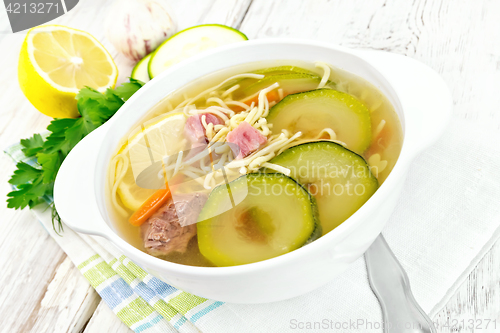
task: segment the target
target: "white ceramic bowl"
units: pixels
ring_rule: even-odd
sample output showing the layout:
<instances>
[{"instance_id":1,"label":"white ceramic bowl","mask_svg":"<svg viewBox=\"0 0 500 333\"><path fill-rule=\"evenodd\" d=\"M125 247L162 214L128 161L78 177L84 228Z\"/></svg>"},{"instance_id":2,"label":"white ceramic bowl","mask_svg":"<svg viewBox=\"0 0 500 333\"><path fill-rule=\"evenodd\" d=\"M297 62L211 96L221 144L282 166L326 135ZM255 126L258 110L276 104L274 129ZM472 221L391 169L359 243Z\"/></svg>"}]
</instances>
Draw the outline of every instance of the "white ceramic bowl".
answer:
<instances>
[{"instance_id":1,"label":"white ceramic bowl","mask_svg":"<svg viewBox=\"0 0 500 333\"><path fill-rule=\"evenodd\" d=\"M443 81L433 70L418 62L402 56L375 51L356 51L321 42L283 39L245 41L226 46L189 59L172 67L150 82L124 104L112 119L89 135L73 149L59 170L54 189L54 199L57 210L67 226L78 232L102 236L114 243L124 254L147 271L175 287L206 298L235 303L260 303L278 301L301 295L317 288L330 281L364 253L381 231L397 203L409 166L414 157L435 142L444 129L450 116L452 100L448 89ZM399 159L388 178L373 196L352 216L341 225L313 243L287 254L260 262L234 267L195 267L177 264L159 259L142 252L126 242L117 234L110 220L105 203L105 176L109 161L120 140L139 119L170 92L198 78L215 71L241 64L258 61L289 59L307 61L323 61L362 77L369 81L381 90L393 104L403 126L404 142Z\"/></svg>"}]
</instances>

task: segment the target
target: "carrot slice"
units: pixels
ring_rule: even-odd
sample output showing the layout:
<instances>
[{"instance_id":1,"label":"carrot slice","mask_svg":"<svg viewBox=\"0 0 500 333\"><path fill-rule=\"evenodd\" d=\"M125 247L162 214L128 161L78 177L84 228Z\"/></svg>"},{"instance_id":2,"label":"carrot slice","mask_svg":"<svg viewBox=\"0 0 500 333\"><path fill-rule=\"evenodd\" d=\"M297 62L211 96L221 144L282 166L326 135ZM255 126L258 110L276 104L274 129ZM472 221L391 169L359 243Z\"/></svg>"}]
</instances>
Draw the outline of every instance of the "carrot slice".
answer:
<instances>
[{"instance_id":1,"label":"carrot slice","mask_svg":"<svg viewBox=\"0 0 500 333\"><path fill-rule=\"evenodd\" d=\"M167 185L167 189L161 189L157 191L143 203L139 209L128 219L130 223L135 226L140 226L160 208L164 205L171 195L170 190Z\"/></svg>"},{"instance_id":2,"label":"carrot slice","mask_svg":"<svg viewBox=\"0 0 500 333\"><path fill-rule=\"evenodd\" d=\"M269 102L275 101L276 103L280 101L279 94L275 91L274 90L269 92L266 95ZM258 105L258 95L244 102L246 104L250 106L254 101L255 105ZM231 109L236 112L239 112L244 110L242 107L238 106L231 106Z\"/></svg>"},{"instance_id":3,"label":"carrot slice","mask_svg":"<svg viewBox=\"0 0 500 333\"><path fill-rule=\"evenodd\" d=\"M280 101L279 100L279 94L274 90L269 92L266 95L269 102L275 101L276 102ZM255 105L258 105L258 98L259 96L257 95L251 99L244 102L246 104L250 106L253 103L251 102L255 102Z\"/></svg>"}]
</instances>

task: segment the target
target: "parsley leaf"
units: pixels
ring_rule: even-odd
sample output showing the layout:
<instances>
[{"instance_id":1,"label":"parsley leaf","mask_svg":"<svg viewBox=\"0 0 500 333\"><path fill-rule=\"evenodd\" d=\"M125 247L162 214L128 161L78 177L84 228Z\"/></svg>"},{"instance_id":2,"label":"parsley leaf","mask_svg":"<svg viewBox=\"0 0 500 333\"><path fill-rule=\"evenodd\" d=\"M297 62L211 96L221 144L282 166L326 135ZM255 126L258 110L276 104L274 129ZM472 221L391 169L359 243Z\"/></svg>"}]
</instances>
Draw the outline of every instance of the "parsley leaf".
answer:
<instances>
[{"instance_id":1,"label":"parsley leaf","mask_svg":"<svg viewBox=\"0 0 500 333\"><path fill-rule=\"evenodd\" d=\"M56 119L51 122L47 128L51 133L46 139L43 146L44 152L49 153L60 151L64 154L67 155L71 149L69 142L65 141L65 134L68 129L72 128L79 118L77 119L67 118L62 119Z\"/></svg>"},{"instance_id":2,"label":"parsley leaf","mask_svg":"<svg viewBox=\"0 0 500 333\"><path fill-rule=\"evenodd\" d=\"M31 182L44 172L39 169L33 167L28 164L23 162L19 162L16 166L17 168L9 181L9 183L15 186L25 184Z\"/></svg>"},{"instance_id":3,"label":"parsley leaf","mask_svg":"<svg viewBox=\"0 0 500 333\"><path fill-rule=\"evenodd\" d=\"M137 90L138 89L144 85L144 82L131 78L130 77L130 81L128 84L120 86L115 89L115 94L119 97L125 101L127 101Z\"/></svg>"},{"instance_id":4,"label":"parsley leaf","mask_svg":"<svg viewBox=\"0 0 500 333\"><path fill-rule=\"evenodd\" d=\"M39 134L35 134L30 138L21 140L22 150L27 157L36 157L40 168L33 167L26 163L20 162L16 165L16 169L9 182L16 188L8 194L7 207L16 209L31 208L44 201L43 197L52 195L55 178L62 163L67 155L76 144L92 131L100 126L113 116L124 103L128 99L143 86L143 82L131 78L129 82L115 89L108 89L105 93L101 93L94 89L87 87L80 90L76 97L78 110L82 117L75 119L68 118L60 119L55 119L48 125L47 129L50 133L45 139ZM53 225L55 230L54 220L58 222L60 232L62 227L57 212L53 211Z\"/></svg>"},{"instance_id":5,"label":"parsley leaf","mask_svg":"<svg viewBox=\"0 0 500 333\"><path fill-rule=\"evenodd\" d=\"M21 149L25 156L30 157L35 156L37 152L41 150L44 142L42 136L39 134L34 134L32 138L24 139L23 138L20 142L21 144L24 148Z\"/></svg>"},{"instance_id":6,"label":"parsley leaf","mask_svg":"<svg viewBox=\"0 0 500 333\"><path fill-rule=\"evenodd\" d=\"M34 178L32 183L23 184L18 186L16 190L6 194L10 197L7 201L8 203L7 207L16 209L20 208L22 209L29 205L30 209L43 201L41 197L47 193L51 194L53 189L49 187L49 184L43 184L41 176Z\"/></svg>"},{"instance_id":7,"label":"parsley leaf","mask_svg":"<svg viewBox=\"0 0 500 333\"><path fill-rule=\"evenodd\" d=\"M61 152L43 153L39 152L37 155L37 159L42 168L43 174L43 183L47 184L55 181L55 178L58 170L62 163L62 156Z\"/></svg>"}]
</instances>

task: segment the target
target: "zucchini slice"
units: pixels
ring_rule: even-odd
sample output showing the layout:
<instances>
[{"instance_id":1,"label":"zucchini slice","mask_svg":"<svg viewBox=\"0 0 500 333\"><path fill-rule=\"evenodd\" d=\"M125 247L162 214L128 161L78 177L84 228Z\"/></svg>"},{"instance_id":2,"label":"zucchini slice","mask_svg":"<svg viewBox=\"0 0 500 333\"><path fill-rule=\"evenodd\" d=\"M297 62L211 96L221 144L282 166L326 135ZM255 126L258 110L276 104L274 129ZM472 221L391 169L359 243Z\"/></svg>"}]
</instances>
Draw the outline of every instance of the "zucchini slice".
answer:
<instances>
[{"instance_id":1,"label":"zucchini slice","mask_svg":"<svg viewBox=\"0 0 500 333\"><path fill-rule=\"evenodd\" d=\"M378 189L378 181L371 172L369 166L362 157L338 144L327 141L319 141L301 144L290 148L274 158L270 162L287 168L291 170L290 176L300 182L314 196L316 200L323 232L325 234L337 227L361 207L372 195Z\"/></svg>"},{"instance_id":2,"label":"zucchini slice","mask_svg":"<svg viewBox=\"0 0 500 333\"><path fill-rule=\"evenodd\" d=\"M272 129L273 133L280 133L284 129L294 133L301 131L303 134L302 138L309 139L314 139L325 128L332 128L338 137L336 139L345 143L349 149L361 155L367 149L371 142L371 120L370 111L361 102L351 95L331 89L317 89L287 96L276 105L272 107L267 118L268 123L273 125Z\"/></svg>"},{"instance_id":3,"label":"zucchini slice","mask_svg":"<svg viewBox=\"0 0 500 333\"><path fill-rule=\"evenodd\" d=\"M149 63L148 71L151 78L153 78L167 68L179 62L204 51L224 45L247 40L249 39L241 32L228 26L217 24L205 24L188 28L177 33L165 41L155 50Z\"/></svg>"},{"instance_id":4,"label":"zucchini slice","mask_svg":"<svg viewBox=\"0 0 500 333\"><path fill-rule=\"evenodd\" d=\"M247 264L272 258L292 251L318 238L321 234L314 200L307 190L292 179L282 174L276 173L256 173L243 176L227 184L221 185L212 191L198 219L197 228L198 245L201 253L216 266L229 266ZM235 206L231 197L238 198L245 198Z\"/></svg>"},{"instance_id":5,"label":"zucchini slice","mask_svg":"<svg viewBox=\"0 0 500 333\"><path fill-rule=\"evenodd\" d=\"M272 67L266 68L255 71L254 73L259 74L269 75L284 74L303 74L316 75L315 73L306 69L300 67L288 65L284 65L286 66L282 66Z\"/></svg>"},{"instance_id":6,"label":"zucchini slice","mask_svg":"<svg viewBox=\"0 0 500 333\"><path fill-rule=\"evenodd\" d=\"M294 94L299 92L312 90L317 88L322 79L318 76L313 74L301 73L290 73L286 74L277 74L267 75L263 78L252 84L242 90L243 95L248 96L254 95L261 90L270 86L276 82L278 82L281 89L283 89L283 95L286 96L290 94ZM329 82L326 86L333 87L333 83Z\"/></svg>"},{"instance_id":7,"label":"zucchini slice","mask_svg":"<svg viewBox=\"0 0 500 333\"><path fill-rule=\"evenodd\" d=\"M319 83L317 80L317 75L310 71L303 68L289 65L284 65L286 66L281 66L265 68L255 71L251 71L252 73L265 75L265 77L274 76L274 79L269 79L262 81L264 79L245 78L240 80L237 84L241 87L234 93L235 98L244 100L250 96L256 93L257 91L270 85L277 81L279 75L286 75L303 74L314 77L314 83L312 83L313 89L316 88ZM249 89L247 88L252 87Z\"/></svg>"},{"instance_id":8,"label":"zucchini slice","mask_svg":"<svg viewBox=\"0 0 500 333\"><path fill-rule=\"evenodd\" d=\"M131 76L133 78L137 80L139 80L145 83L149 81L150 81L150 79L148 71L148 67L149 61L151 57L151 53L150 53L140 60L135 66L132 71Z\"/></svg>"}]
</instances>

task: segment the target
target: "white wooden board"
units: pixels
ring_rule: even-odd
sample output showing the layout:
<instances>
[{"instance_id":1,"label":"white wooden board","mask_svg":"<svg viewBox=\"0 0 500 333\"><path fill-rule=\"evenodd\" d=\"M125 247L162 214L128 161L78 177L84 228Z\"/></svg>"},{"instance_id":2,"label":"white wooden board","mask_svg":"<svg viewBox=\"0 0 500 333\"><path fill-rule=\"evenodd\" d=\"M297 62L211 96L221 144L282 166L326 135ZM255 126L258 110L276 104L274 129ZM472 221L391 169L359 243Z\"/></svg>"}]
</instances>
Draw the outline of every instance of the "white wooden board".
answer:
<instances>
[{"instance_id":1,"label":"white wooden board","mask_svg":"<svg viewBox=\"0 0 500 333\"><path fill-rule=\"evenodd\" d=\"M500 2L492 0L463 1L439 0L371 0L252 0L172 0L171 4L176 13L180 29L202 23L223 23L239 28L250 38L290 37L323 40L354 48L367 48L384 50L412 56L440 72L452 89L456 116L488 122L500 129L500 113L497 109L500 104L500 16ZM99 302L99 297L29 212L8 210L2 202L0 208L0 311L0 332L130 332L104 304ZM496 332L490 330L446 327L446 323L460 325L463 319L466 328L468 319L497 320L500 330L500 245L496 244L480 263L441 313L434 318L440 324L439 332ZM0 148L45 129L50 119L36 111L25 98L17 83L17 60L24 33L12 34L0 34L0 106ZM104 37L103 23L110 1L96 0L82 0L75 9L54 22L89 31L101 40L115 58L120 71L119 82L123 82L130 73L133 64L117 53ZM7 182L15 166L3 154L0 158L0 193L4 196L10 189ZM5 31L5 16L0 16L0 31Z\"/></svg>"}]
</instances>

